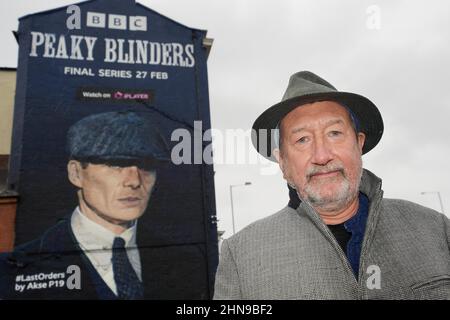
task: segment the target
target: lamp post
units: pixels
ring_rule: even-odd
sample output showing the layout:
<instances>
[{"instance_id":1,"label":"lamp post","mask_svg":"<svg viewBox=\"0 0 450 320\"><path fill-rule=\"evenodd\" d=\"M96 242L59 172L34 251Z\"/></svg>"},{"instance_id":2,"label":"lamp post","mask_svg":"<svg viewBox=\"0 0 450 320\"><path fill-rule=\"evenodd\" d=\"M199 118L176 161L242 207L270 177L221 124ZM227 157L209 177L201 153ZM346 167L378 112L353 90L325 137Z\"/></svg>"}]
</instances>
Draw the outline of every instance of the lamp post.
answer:
<instances>
[{"instance_id":1,"label":"lamp post","mask_svg":"<svg viewBox=\"0 0 450 320\"><path fill-rule=\"evenodd\" d=\"M242 184L231 185L229 186L230 190L231 208L232 218L233 234L235 234L235 224L234 213L233 196L233 187L238 187L251 185L251 182L246 182Z\"/></svg>"},{"instance_id":2,"label":"lamp post","mask_svg":"<svg viewBox=\"0 0 450 320\"><path fill-rule=\"evenodd\" d=\"M439 201L441 209L441 212L444 213L444 209L442 199L439 191L429 191L425 192L421 192L422 195L429 194L437 194Z\"/></svg>"}]
</instances>

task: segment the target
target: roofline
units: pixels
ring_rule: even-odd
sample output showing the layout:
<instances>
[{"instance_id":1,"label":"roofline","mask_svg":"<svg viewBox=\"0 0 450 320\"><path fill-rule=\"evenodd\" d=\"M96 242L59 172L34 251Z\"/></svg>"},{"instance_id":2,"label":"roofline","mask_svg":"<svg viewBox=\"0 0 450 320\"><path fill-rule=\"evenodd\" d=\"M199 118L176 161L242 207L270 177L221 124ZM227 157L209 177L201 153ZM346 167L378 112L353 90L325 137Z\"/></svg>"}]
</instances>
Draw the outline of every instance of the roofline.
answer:
<instances>
[{"instance_id":1,"label":"roofline","mask_svg":"<svg viewBox=\"0 0 450 320\"><path fill-rule=\"evenodd\" d=\"M0 71L17 71L17 68L11 67L0 67Z\"/></svg>"}]
</instances>

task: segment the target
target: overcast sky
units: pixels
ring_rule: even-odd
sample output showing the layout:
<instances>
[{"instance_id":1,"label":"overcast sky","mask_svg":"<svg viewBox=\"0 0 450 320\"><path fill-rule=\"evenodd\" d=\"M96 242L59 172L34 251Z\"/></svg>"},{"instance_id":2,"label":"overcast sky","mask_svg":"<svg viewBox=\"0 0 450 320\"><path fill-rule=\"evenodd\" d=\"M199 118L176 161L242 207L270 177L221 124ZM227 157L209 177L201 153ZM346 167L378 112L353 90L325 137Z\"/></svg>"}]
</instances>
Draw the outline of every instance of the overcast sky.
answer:
<instances>
[{"instance_id":1,"label":"overcast sky","mask_svg":"<svg viewBox=\"0 0 450 320\"><path fill-rule=\"evenodd\" d=\"M421 191L440 191L446 213L450 217L450 168L449 162L450 76L450 2L443 0L439 1L409 0L400 1L328 0L149 0L138 2L187 26L207 30L214 43L208 62L209 85L212 126L219 129L249 129L258 115L268 107L280 101L291 74L301 70L310 70L323 77L340 90L359 93L371 99L379 108L385 123L385 134L378 146L363 158L364 166L383 179L385 197L407 199L440 211L437 193L421 195ZM286 205L288 200L287 189L280 172L272 175L261 174L268 163L248 165L215 165L215 185L219 230L226 230L225 237L232 235L231 212L229 185L251 181L252 185L233 189L236 229L240 230L251 222L274 213ZM10 30L17 30L19 16L70 4L77 1L37 0L0 1L1 40L0 67L16 67L18 48ZM371 5L380 10L380 28L376 30L376 17Z\"/></svg>"}]
</instances>

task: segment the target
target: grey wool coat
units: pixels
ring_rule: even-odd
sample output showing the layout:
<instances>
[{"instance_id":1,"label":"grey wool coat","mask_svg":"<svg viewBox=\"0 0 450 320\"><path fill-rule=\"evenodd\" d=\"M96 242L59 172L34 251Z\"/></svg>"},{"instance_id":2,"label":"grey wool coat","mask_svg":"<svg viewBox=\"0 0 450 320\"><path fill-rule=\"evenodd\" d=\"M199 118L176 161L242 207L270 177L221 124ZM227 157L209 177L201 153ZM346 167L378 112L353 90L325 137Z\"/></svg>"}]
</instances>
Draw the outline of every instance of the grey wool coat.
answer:
<instances>
[{"instance_id":1,"label":"grey wool coat","mask_svg":"<svg viewBox=\"0 0 450 320\"><path fill-rule=\"evenodd\" d=\"M271 216L255 222L223 242L216 277L214 299L450 299L450 223L447 217L442 214L414 203L402 200L384 199L381 187L381 180L368 170L364 170L360 190L369 197L369 213L361 251L359 280L355 277L345 254L328 228L309 204L302 202L297 210L287 207Z\"/></svg>"}]
</instances>

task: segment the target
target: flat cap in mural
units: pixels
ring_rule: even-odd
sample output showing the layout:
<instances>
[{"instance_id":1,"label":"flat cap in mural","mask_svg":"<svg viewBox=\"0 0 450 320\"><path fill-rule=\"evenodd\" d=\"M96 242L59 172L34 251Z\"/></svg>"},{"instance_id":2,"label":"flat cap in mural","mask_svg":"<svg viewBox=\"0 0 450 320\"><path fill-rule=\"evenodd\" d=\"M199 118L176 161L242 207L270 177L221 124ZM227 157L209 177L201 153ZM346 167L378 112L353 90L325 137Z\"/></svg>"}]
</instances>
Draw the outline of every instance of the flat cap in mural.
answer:
<instances>
[{"instance_id":1,"label":"flat cap in mural","mask_svg":"<svg viewBox=\"0 0 450 320\"><path fill-rule=\"evenodd\" d=\"M151 120L148 116L144 117L134 112L128 111L120 111L118 112L110 112L91 115L80 120L70 127L67 136L67 146L70 159L93 163L109 163L115 165L123 164L125 166L131 162L142 162L147 164L154 164L170 160L168 147L155 122Z\"/></svg>"}]
</instances>

